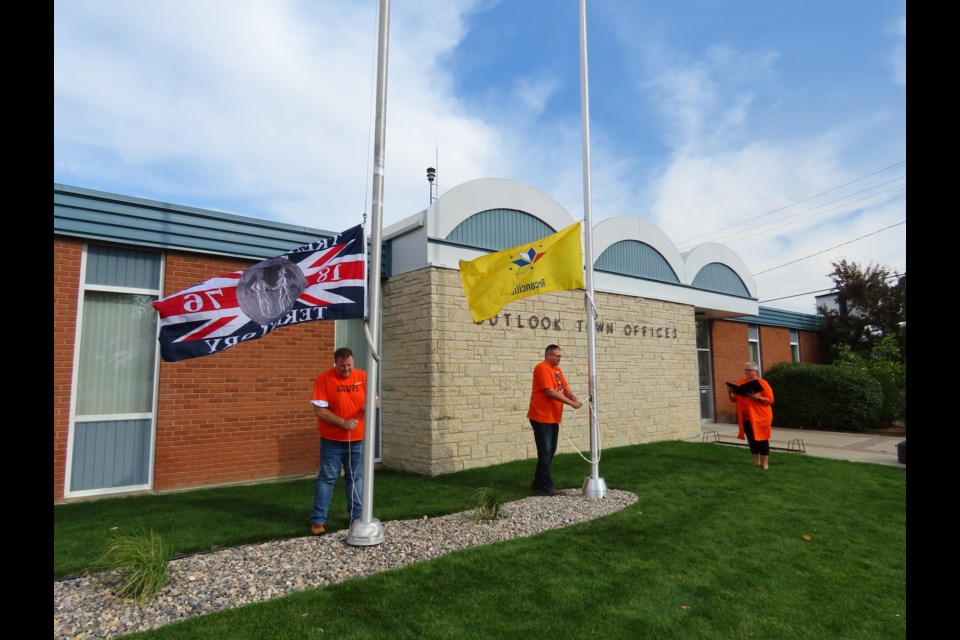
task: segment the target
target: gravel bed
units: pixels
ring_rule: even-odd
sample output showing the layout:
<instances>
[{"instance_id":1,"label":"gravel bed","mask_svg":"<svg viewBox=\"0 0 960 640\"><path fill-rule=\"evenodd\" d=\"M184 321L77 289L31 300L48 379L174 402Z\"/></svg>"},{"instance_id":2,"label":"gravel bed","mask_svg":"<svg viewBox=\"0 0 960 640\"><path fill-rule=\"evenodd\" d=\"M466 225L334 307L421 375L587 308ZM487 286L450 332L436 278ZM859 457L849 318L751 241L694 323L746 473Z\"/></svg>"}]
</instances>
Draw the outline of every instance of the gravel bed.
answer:
<instances>
[{"instance_id":1,"label":"gravel bed","mask_svg":"<svg viewBox=\"0 0 960 640\"><path fill-rule=\"evenodd\" d=\"M585 498L579 489L569 489L555 497L534 496L503 504L500 516L496 521L477 520L475 510L441 517L383 522L384 543L360 547L346 543L347 529L316 537L306 537L237 547L170 560L168 567L169 581L160 594L142 605L115 597L110 591L108 574L95 574L54 582L54 639L59 640L82 640L113 637L153 629L186 618L266 600L411 564L461 549L531 535L609 515L638 501L636 494L611 489L603 499Z\"/></svg>"}]
</instances>

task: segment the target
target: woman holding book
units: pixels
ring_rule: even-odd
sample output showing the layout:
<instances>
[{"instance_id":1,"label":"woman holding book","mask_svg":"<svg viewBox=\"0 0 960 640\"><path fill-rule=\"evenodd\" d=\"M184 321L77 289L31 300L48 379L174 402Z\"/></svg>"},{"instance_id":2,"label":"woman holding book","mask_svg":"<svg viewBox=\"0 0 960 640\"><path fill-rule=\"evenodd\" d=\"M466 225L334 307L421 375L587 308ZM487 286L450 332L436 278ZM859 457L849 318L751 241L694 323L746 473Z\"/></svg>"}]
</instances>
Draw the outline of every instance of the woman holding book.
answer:
<instances>
[{"instance_id":1,"label":"woman holding book","mask_svg":"<svg viewBox=\"0 0 960 640\"><path fill-rule=\"evenodd\" d=\"M772 408L774 401L774 395L769 384L759 377L758 366L755 362L746 362L743 370L746 377L737 381L736 386L745 388L741 396L732 386L729 392L730 400L736 403L736 412L739 426L738 439L742 440L746 437L752 454L754 465L761 466L764 470L768 469L769 447L773 415Z\"/></svg>"}]
</instances>

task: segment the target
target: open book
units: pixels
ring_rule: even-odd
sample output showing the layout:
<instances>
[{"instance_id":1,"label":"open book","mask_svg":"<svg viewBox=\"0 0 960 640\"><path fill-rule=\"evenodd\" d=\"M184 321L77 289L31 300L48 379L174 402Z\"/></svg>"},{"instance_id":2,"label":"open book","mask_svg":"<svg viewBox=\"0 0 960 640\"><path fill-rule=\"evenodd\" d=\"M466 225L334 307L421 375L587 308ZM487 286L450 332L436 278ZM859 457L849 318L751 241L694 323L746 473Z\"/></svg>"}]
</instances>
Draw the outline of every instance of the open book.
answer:
<instances>
[{"instance_id":1,"label":"open book","mask_svg":"<svg viewBox=\"0 0 960 640\"><path fill-rule=\"evenodd\" d=\"M763 391L763 387L758 380L754 379L740 385L730 382L725 383L728 389L732 394L742 396L748 396L751 394L758 394Z\"/></svg>"}]
</instances>

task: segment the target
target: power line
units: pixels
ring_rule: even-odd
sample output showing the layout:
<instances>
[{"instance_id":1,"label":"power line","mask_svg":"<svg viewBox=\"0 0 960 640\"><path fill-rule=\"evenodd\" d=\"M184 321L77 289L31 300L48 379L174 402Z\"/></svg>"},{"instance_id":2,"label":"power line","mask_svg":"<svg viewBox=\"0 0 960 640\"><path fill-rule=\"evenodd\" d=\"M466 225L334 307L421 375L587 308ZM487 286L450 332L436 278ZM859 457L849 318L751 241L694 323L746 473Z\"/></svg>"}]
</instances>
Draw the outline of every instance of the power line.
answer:
<instances>
[{"instance_id":1,"label":"power line","mask_svg":"<svg viewBox=\"0 0 960 640\"><path fill-rule=\"evenodd\" d=\"M751 274L754 276L760 275L807 259L852 243L900 225L905 224L905 220L902 221L851 240L795 260Z\"/></svg>"},{"instance_id":2,"label":"power line","mask_svg":"<svg viewBox=\"0 0 960 640\"><path fill-rule=\"evenodd\" d=\"M814 294L832 291L836 288L832 287L826 289L822 289L784 296L775 298L771 298L764 300L758 301L758 304L780 300L799 297Z\"/></svg>"},{"instance_id":3,"label":"power line","mask_svg":"<svg viewBox=\"0 0 960 640\"><path fill-rule=\"evenodd\" d=\"M759 300L758 304L780 300L804 296L826 292L836 291L836 286L825 289L821 289L783 296L775 298L769 298L765 300ZM886 280L890 280L902 278L906 276L905 270L903 273L895 273L884 279Z\"/></svg>"},{"instance_id":4,"label":"power line","mask_svg":"<svg viewBox=\"0 0 960 640\"><path fill-rule=\"evenodd\" d=\"M817 217L843 209L857 203L905 186L905 182L886 190L866 196L853 201L844 203L830 209L770 229L758 230L754 233L737 238L732 240L728 240L726 244L730 244L755 237L761 235ZM807 210L766 223L762 226L770 225L802 214L811 210ZM840 199L818 205L815 209L825 206L834 202L840 202L856 194L851 194ZM730 236L724 236L715 240L718 242L724 240Z\"/></svg>"},{"instance_id":5,"label":"power line","mask_svg":"<svg viewBox=\"0 0 960 640\"><path fill-rule=\"evenodd\" d=\"M789 208L851 185L888 170L906 163L906 161L899 162L846 183L774 210L746 220L688 239L677 242L676 245L682 245L704 237L712 235L773 214L785 210Z\"/></svg>"}]
</instances>

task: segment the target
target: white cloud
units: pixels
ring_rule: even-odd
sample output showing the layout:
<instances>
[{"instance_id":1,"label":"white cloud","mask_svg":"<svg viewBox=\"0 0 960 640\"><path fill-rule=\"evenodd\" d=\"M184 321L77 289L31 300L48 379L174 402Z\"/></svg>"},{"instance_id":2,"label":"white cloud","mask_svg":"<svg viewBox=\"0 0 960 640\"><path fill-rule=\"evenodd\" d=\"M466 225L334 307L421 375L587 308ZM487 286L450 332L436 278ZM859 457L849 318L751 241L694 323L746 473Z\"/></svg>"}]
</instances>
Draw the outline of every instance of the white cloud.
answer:
<instances>
[{"instance_id":1,"label":"white cloud","mask_svg":"<svg viewBox=\"0 0 960 640\"><path fill-rule=\"evenodd\" d=\"M346 0L235 0L227 13L213 0L72 0L54 2L54 176L67 184L336 230L356 223L370 207L378 3ZM712 35L690 43L677 36L684 22L653 15L653 8L600 2L590 24L601 33L591 43L591 183L594 221L612 215L637 215L649 219L677 242L732 225L724 241L757 271L887 224L906 207L892 200L858 215L823 214L758 236L745 239L743 230L778 218L760 217L858 177L903 157L902 105L874 100L843 122L800 101L799 79L785 74L784 52L763 44L730 43ZM563 68L553 56L536 57L544 43L523 43L524 69L500 83L495 68L488 84L475 88L455 74L464 67L460 46L473 30L490 29L481 40L501 44L497 10L518 6L479 0L425 0L417 4L393 3L391 17L383 223L388 224L428 206L427 166L436 166L440 193L473 178L500 177L528 183L554 197L576 217L583 215L582 135L579 108L579 68ZM776 270L776 288L793 283L788 274L796 270L798 287L822 281L828 268L807 265ZM901 15L894 32L901 46L893 59L905 83L905 19ZM780 225L817 213L798 205L778 215L796 215ZM879 233L870 249L877 257L906 254L883 250Z\"/></svg>"},{"instance_id":2,"label":"white cloud","mask_svg":"<svg viewBox=\"0 0 960 640\"><path fill-rule=\"evenodd\" d=\"M893 35L897 40L894 50L890 57L890 63L894 82L899 85L906 86L906 16L904 15L898 18L890 30Z\"/></svg>"}]
</instances>

